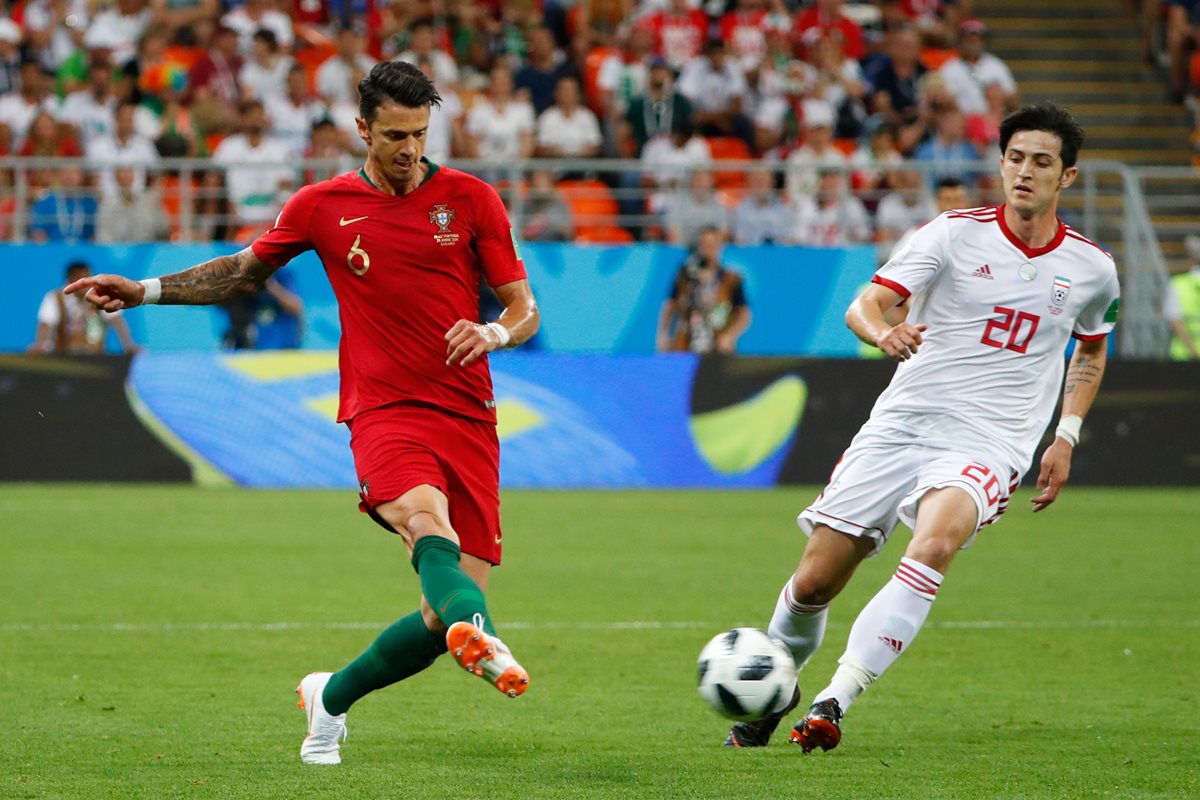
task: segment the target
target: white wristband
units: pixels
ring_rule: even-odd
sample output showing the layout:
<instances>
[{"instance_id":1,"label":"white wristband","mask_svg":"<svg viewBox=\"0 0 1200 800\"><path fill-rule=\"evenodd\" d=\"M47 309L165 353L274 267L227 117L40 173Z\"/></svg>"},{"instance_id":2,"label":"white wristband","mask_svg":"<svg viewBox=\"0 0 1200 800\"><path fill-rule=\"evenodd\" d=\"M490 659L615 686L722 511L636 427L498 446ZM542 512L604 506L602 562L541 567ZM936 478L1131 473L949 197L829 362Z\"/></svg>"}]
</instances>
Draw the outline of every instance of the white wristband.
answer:
<instances>
[{"instance_id":1,"label":"white wristband","mask_svg":"<svg viewBox=\"0 0 1200 800\"><path fill-rule=\"evenodd\" d=\"M499 347L504 348L508 346L512 338L511 333L507 327L498 322L489 322L486 326L495 332L499 340Z\"/></svg>"},{"instance_id":2,"label":"white wristband","mask_svg":"<svg viewBox=\"0 0 1200 800\"><path fill-rule=\"evenodd\" d=\"M1055 432L1056 437L1063 439L1074 447L1078 444L1083 419L1075 414L1061 418Z\"/></svg>"},{"instance_id":3,"label":"white wristband","mask_svg":"<svg viewBox=\"0 0 1200 800\"><path fill-rule=\"evenodd\" d=\"M161 280L157 278L152 278L139 281L144 288L144 296L141 302L142 305L150 305L157 304L161 296Z\"/></svg>"}]
</instances>

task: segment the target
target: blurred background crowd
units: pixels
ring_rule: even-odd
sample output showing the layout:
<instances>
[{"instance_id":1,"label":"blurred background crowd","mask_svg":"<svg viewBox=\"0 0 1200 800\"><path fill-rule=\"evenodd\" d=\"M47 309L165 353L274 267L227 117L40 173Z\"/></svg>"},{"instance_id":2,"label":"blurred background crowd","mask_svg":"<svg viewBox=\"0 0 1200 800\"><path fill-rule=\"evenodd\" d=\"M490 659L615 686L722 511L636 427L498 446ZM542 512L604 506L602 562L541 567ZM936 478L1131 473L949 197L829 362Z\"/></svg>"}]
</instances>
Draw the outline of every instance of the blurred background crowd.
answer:
<instances>
[{"instance_id":1,"label":"blurred background crowd","mask_svg":"<svg viewBox=\"0 0 1200 800\"><path fill-rule=\"evenodd\" d=\"M944 179L960 181L968 205L997 200L995 179L969 162L993 157L1000 118L1019 103L1018 87L1005 63L988 51L989 30L969 0L516 0L340 0L30 0L0 3L0 156L80 157L77 168L55 164L0 169L0 238L45 241L248 240L271 223L287 195L305 181L359 165L364 149L355 129L356 84L379 58L411 61L432 76L444 101L431 117L425 153L433 162L451 160L477 170L534 160L519 173L492 172L525 239L601 241L664 240L694 246L700 230L715 226L731 242L836 245L875 241L883 254L905 231L936 214L935 188ZM1171 60L1169 99L1186 103L1193 89L1187 59L1194 41L1200 0L1171 0L1157 18ZM562 159L614 159L612 168ZM554 159L553 169L537 169L538 159Z\"/></svg>"}]
</instances>

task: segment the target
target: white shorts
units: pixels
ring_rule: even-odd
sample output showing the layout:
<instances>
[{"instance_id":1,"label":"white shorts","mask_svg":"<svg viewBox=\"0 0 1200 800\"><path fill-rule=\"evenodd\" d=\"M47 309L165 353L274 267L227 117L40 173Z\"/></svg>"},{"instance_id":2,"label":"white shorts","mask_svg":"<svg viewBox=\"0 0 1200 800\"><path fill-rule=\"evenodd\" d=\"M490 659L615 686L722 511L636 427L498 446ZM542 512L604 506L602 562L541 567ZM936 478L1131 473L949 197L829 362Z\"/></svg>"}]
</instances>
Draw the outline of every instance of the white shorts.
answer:
<instances>
[{"instance_id":1,"label":"white shorts","mask_svg":"<svg viewBox=\"0 0 1200 800\"><path fill-rule=\"evenodd\" d=\"M913 529L920 500L930 490L952 486L960 487L974 500L978 513L976 530L995 522L1006 509L1010 495L1019 486L1020 474L993 456L978 452L972 453L924 443L911 434L884 428L863 428L834 469L828 484L813 504L798 515L797 524L809 536L818 523L852 536L868 536L876 542L870 556L880 552L899 521ZM962 547L970 546L975 537L974 532Z\"/></svg>"}]
</instances>

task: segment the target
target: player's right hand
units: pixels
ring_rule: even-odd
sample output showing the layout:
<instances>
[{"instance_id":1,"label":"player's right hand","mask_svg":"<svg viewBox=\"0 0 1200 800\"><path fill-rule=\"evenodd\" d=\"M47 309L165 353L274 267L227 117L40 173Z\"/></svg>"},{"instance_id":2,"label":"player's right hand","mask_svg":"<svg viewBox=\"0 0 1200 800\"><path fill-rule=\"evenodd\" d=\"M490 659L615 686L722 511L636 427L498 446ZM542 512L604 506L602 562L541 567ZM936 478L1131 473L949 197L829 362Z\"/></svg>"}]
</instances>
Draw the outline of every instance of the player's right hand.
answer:
<instances>
[{"instance_id":1,"label":"player's right hand","mask_svg":"<svg viewBox=\"0 0 1200 800\"><path fill-rule=\"evenodd\" d=\"M876 344L888 357L898 361L904 361L916 354L923 341L922 334L928 327L924 324L913 325L903 322L886 330L876 338Z\"/></svg>"},{"instance_id":2,"label":"player's right hand","mask_svg":"<svg viewBox=\"0 0 1200 800\"><path fill-rule=\"evenodd\" d=\"M111 312L140 305L145 293L145 287L140 283L118 275L100 274L83 278L68 285L63 290L65 294L74 294L81 291L85 292L83 296L84 300L107 312Z\"/></svg>"}]
</instances>

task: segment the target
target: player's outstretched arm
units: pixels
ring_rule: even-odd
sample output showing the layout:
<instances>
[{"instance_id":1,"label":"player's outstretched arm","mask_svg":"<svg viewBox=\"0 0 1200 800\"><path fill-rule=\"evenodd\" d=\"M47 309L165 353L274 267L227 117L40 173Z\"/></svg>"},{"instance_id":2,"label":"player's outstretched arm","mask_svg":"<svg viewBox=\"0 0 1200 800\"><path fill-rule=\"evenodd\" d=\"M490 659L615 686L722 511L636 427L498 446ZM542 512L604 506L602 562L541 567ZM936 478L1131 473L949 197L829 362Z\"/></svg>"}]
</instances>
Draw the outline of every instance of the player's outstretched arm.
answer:
<instances>
[{"instance_id":1,"label":"player's outstretched arm","mask_svg":"<svg viewBox=\"0 0 1200 800\"><path fill-rule=\"evenodd\" d=\"M158 278L160 295L147 298L147 287L152 281L134 281L119 275L101 274L84 278L65 287L64 292L68 294L84 291L84 299L105 311L113 311L151 303L187 305L205 305L221 303L251 294L279 268L261 261L249 247L237 253L213 259L184 271Z\"/></svg>"},{"instance_id":2,"label":"player's outstretched arm","mask_svg":"<svg viewBox=\"0 0 1200 800\"><path fill-rule=\"evenodd\" d=\"M540 313L527 280L523 279L494 287L497 296L505 308L497 321L485 324L464 320L457 321L445 335L447 343L447 364L466 366L485 354L504 347L514 347L526 341L535 334L540 324Z\"/></svg>"},{"instance_id":3,"label":"player's outstretched arm","mask_svg":"<svg viewBox=\"0 0 1200 800\"><path fill-rule=\"evenodd\" d=\"M906 298L891 288L878 284L872 284L853 301L845 315L845 323L859 339L882 350L890 358L900 361L906 360L915 354L922 343L922 334L927 328L925 324L913 325L905 321L907 310L902 315L895 310L904 303Z\"/></svg>"},{"instance_id":4,"label":"player's outstretched arm","mask_svg":"<svg viewBox=\"0 0 1200 800\"><path fill-rule=\"evenodd\" d=\"M1034 512L1040 511L1052 504L1069 477L1073 448L1077 444L1080 427L1096 396L1106 367L1107 351L1107 338L1093 341L1081 341L1077 343L1066 373L1061 414L1054 441L1046 450L1042 457L1037 485L1040 494L1032 498Z\"/></svg>"}]
</instances>

